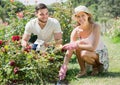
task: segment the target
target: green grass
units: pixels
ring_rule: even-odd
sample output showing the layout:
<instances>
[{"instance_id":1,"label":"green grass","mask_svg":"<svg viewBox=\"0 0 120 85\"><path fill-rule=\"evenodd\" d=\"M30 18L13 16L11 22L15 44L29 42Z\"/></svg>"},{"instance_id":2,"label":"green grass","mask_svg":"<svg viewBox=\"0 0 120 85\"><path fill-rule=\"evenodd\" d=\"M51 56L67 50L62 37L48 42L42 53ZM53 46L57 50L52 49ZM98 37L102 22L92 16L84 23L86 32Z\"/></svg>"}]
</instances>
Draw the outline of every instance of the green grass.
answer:
<instances>
[{"instance_id":1,"label":"green grass","mask_svg":"<svg viewBox=\"0 0 120 85\"><path fill-rule=\"evenodd\" d=\"M109 55L109 69L107 73L103 73L96 76L91 76L89 75L83 78L75 78L75 76L79 71L80 69L75 57L74 55L72 58L72 59L69 64L69 70L68 68L67 78L69 82L68 84L71 85L120 85L120 43L113 43L108 37L104 37L103 39L105 44L106 44L106 45L108 49ZM66 85L65 83L64 85Z\"/></svg>"},{"instance_id":2,"label":"green grass","mask_svg":"<svg viewBox=\"0 0 120 85\"><path fill-rule=\"evenodd\" d=\"M109 55L109 69L107 73L103 73L96 76L92 76L89 74L87 74L89 75L81 78L75 78L75 77L78 73L80 70L78 63L76 59L76 57L74 54L72 57L71 61L70 61L68 70L66 79L67 80L63 81L62 85L120 85L120 43L113 43L111 39L107 37L104 36L103 38L104 42L106 45L108 49ZM53 84L47 84L50 85L55 85Z\"/></svg>"}]
</instances>

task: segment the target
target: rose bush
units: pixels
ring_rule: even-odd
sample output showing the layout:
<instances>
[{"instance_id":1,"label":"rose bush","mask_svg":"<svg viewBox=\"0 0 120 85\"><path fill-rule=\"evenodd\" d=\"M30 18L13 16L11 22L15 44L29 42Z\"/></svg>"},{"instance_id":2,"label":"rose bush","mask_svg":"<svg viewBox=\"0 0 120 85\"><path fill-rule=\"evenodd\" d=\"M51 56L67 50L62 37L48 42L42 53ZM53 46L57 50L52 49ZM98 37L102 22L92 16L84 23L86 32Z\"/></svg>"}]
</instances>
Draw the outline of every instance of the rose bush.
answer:
<instances>
[{"instance_id":1,"label":"rose bush","mask_svg":"<svg viewBox=\"0 0 120 85\"><path fill-rule=\"evenodd\" d=\"M33 50L31 50L31 47L26 48L26 50L22 50L21 43L21 37L17 35L13 36L12 36L10 40L0 40L0 83L3 85L7 84L10 85L21 83L24 84L42 84L48 82L52 82L57 81L58 77L58 73L60 65L62 64L63 58L64 53L59 50L58 51L59 47L53 47L47 48L47 51L45 52L37 52Z\"/></svg>"}]
</instances>

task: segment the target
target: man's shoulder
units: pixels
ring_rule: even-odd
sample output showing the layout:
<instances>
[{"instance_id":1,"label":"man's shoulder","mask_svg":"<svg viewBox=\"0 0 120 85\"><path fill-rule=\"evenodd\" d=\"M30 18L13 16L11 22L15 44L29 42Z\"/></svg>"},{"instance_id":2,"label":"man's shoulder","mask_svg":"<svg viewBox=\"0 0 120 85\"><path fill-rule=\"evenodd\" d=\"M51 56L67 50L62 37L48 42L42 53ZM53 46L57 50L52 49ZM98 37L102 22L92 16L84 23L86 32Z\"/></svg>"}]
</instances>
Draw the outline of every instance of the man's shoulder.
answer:
<instances>
[{"instance_id":1,"label":"man's shoulder","mask_svg":"<svg viewBox=\"0 0 120 85\"><path fill-rule=\"evenodd\" d=\"M49 19L48 17L49 22L54 23L59 23L59 21L57 19L49 17Z\"/></svg>"},{"instance_id":2,"label":"man's shoulder","mask_svg":"<svg viewBox=\"0 0 120 85\"><path fill-rule=\"evenodd\" d=\"M29 23L36 23L37 22L37 18L34 18L30 19Z\"/></svg>"}]
</instances>

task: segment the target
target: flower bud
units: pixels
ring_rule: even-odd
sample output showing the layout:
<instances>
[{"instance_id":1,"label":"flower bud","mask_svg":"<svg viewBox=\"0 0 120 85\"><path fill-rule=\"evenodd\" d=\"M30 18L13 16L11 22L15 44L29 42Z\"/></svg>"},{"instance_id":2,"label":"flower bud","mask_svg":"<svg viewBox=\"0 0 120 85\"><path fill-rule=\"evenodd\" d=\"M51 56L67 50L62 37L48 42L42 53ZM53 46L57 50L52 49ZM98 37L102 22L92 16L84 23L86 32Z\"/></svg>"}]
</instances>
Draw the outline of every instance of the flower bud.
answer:
<instances>
[{"instance_id":1,"label":"flower bud","mask_svg":"<svg viewBox=\"0 0 120 85\"><path fill-rule=\"evenodd\" d=\"M16 66L14 69L14 74L18 74L19 70L18 66L17 68Z\"/></svg>"},{"instance_id":2,"label":"flower bud","mask_svg":"<svg viewBox=\"0 0 120 85\"><path fill-rule=\"evenodd\" d=\"M1 39L0 41L0 45L2 45L3 41Z\"/></svg>"},{"instance_id":3,"label":"flower bud","mask_svg":"<svg viewBox=\"0 0 120 85\"><path fill-rule=\"evenodd\" d=\"M12 59L9 63L10 66L15 66L15 61L13 60Z\"/></svg>"}]
</instances>

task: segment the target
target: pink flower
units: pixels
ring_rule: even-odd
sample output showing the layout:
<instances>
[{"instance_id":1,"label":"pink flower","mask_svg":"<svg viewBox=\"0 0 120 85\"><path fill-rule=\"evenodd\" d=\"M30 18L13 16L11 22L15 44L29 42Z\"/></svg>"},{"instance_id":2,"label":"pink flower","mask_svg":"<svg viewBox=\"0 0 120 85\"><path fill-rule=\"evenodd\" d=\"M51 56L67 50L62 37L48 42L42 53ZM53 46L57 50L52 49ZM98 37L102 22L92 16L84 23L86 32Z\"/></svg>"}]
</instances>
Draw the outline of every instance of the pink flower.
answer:
<instances>
[{"instance_id":1,"label":"pink flower","mask_svg":"<svg viewBox=\"0 0 120 85\"><path fill-rule=\"evenodd\" d=\"M16 35L14 36L12 36L12 40L15 41L19 41L20 40L20 36Z\"/></svg>"},{"instance_id":2,"label":"pink flower","mask_svg":"<svg viewBox=\"0 0 120 85\"><path fill-rule=\"evenodd\" d=\"M3 24L4 26L8 26L8 22L4 22Z\"/></svg>"},{"instance_id":3,"label":"pink flower","mask_svg":"<svg viewBox=\"0 0 120 85\"><path fill-rule=\"evenodd\" d=\"M14 74L18 74L19 70L19 67L15 67L14 70Z\"/></svg>"},{"instance_id":4,"label":"pink flower","mask_svg":"<svg viewBox=\"0 0 120 85\"><path fill-rule=\"evenodd\" d=\"M15 66L15 61L13 60L12 59L9 63L10 66Z\"/></svg>"},{"instance_id":5,"label":"pink flower","mask_svg":"<svg viewBox=\"0 0 120 85\"><path fill-rule=\"evenodd\" d=\"M2 45L3 41L1 39L0 41L0 45Z\"/></svg>"},{"instance_id":6,"label":"pink flower","mask_svg":"<svg viewBox=\"0 0 120 85\"><path fill-rule=\"evenodd\" d=\"M10 2L14 2L14 0L10 0Z\"/></svg>"},{"instance_id":7,"label":"pink flower","mask_svg":"<svg viewBox=\"0 0 120 85\"><path fill-rule=\"evenodd\" d=\"M19 12L16 14L20 20L21 19L24 17L23 11Z\"/></svg>"}]
</instances>

